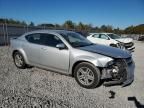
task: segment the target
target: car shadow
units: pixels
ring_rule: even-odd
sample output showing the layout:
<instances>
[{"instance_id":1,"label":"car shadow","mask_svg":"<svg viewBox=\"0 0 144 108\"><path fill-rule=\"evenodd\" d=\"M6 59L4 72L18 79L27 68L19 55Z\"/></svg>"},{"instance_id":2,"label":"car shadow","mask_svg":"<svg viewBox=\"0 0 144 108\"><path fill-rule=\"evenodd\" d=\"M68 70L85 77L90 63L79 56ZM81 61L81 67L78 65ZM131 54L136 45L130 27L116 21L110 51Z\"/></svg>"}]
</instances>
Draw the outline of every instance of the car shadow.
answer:
<instances>
[{"instance_id":1,"label":"car shadow","mask_svg":"<svg viewBox=\"0 0 144 108\"><path fill-rule=\"evenodd\" d=\"M96 88L97 88L103 85L104 81L105 80L100 80L100 81Z\"/></svg>"},{"instance_id":2,"label":"car shadow","mask_svg":"<svg viewBox=\"0 0 144 108\"><path fill-rule=\"evenodd\" d=\"M133 97L128 97L128 101L133 101L134 102L136 107L139 108L144 108L144 104L141 104L134 95Z\"/></svg>"}]
</instances>

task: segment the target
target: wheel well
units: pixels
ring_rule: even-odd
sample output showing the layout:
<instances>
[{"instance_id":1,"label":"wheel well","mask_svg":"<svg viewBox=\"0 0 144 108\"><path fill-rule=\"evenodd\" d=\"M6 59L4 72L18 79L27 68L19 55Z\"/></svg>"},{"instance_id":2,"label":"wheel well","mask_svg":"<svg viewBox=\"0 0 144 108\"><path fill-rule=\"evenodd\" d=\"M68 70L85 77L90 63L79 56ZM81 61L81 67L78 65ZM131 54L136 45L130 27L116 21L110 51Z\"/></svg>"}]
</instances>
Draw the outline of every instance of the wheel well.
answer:
<instances>
[{"instance_id":1,"label":"wheel well","mask_svg":"<svg viewBox=\"0 0 144 108\"><path fill-rule=\"evenodd\" d=\"M74 78L74 70L77 65L83 62L86 62L92 64L91 62L86 61L82 60L84 61L78 61L75 63L74 64L72 68L72 75ZM96 67L100 69L100 74L102 69L98 67Z\"/></svg>"},{"instance_id":2,"label":"wheel well","mask_svg":"<svg viewBox=\"0 0 144 108\"><path fill-rule=\"evenodd\" d=\"M14 50L12 54L12 57L14 57L14 55L16 52L20 52L18 50Z\"/></svg>"}]
</instances>

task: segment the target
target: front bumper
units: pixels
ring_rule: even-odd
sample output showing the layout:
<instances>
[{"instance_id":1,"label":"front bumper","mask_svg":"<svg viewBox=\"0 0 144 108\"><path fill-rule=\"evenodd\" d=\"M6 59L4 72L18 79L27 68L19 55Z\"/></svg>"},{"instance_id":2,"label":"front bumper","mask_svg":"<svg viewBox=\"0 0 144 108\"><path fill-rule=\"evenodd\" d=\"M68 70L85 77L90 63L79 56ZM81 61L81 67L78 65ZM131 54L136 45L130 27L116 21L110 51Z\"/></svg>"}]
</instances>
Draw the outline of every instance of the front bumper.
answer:
<instances>
[{"instance_id":1,"label":"front bumper","mask_svg":"<svg viewBox=\"0 0 144 108\"><path fill-rule=\"evenodd\" d=\"M106 86L121 85L123 87L130 85L134 80L134 76L135 64L133 60L131 62L130 60L132 59L127 59L127 61L123 63L125 64L126 62L126 71L123 73L125 73L123 77L119 80L113 80L112 76L111 75L111 69L109 70L110 69L105 69L102 71L102 75L101 79L105 79L103 80L107 79L105 83L104 81L104 85ZM121 64L123 64L122 62Z\"/></svg>"},{"instance_id":2,"label":"front bumper","mask_svg":"<svg viewBox=\"0 0 144 108\"><path fill-rule=\"evenodd\" d=\"M129 64L127 68L127 77L125 81L124 81L122 85L123 87L131 84L134 80L134 73L135 67L135 63L134 62L130 64Z\"/></svg>"}]
</instances>

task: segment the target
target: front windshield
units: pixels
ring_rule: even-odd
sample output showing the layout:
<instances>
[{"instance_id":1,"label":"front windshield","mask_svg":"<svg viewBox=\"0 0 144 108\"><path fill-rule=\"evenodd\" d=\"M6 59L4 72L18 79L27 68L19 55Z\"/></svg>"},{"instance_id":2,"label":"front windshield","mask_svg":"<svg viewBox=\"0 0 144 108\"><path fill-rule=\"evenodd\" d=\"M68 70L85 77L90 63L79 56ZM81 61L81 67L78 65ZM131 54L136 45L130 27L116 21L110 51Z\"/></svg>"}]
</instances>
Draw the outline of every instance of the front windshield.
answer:
<instances>
[{"instance_id":1,"label":"front windshield","mask_svg":"<svg viewBox=\"0 0 144 108\"><path fill-rule=\"evenodd\" d=\"M114 39L118 39L121 38L119 35L113 34L107 34L110 38Z\"/></svg>"},{"instance_id":2,"label":"front windshield","mask_svg":"<svg viewBox=\"0 0 144 108\"><path fill-rule=\"evenodd\" d=\"M81 35L77 33L73 32L68 32L70 33L62 33L60 34L64 37L62 38L66 38L64 39L73 47L82 47L90 45L92 45L92 43L84 37Z\"/></svg>"}]
</instances>

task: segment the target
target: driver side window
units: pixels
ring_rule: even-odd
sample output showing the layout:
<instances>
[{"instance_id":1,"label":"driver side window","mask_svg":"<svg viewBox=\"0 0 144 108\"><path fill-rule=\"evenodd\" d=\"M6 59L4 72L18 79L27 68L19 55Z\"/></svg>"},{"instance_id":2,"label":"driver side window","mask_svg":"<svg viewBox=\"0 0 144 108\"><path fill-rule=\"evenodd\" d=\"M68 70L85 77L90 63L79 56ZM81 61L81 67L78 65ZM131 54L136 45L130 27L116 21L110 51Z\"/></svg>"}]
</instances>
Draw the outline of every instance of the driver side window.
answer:
<instances>
[{"instance_id":1,"label":"driver side window","mask_svg":"<svg viewBox=\"0 0 144 108\"><path fill-rule=\"evenodd\" d=\"M43 41L42 40L42 44L48 46L52 47L56 47L57 44L63 43L60 38L52 34L41 34L41 37Z\"/></svg>"}]
</instances>

